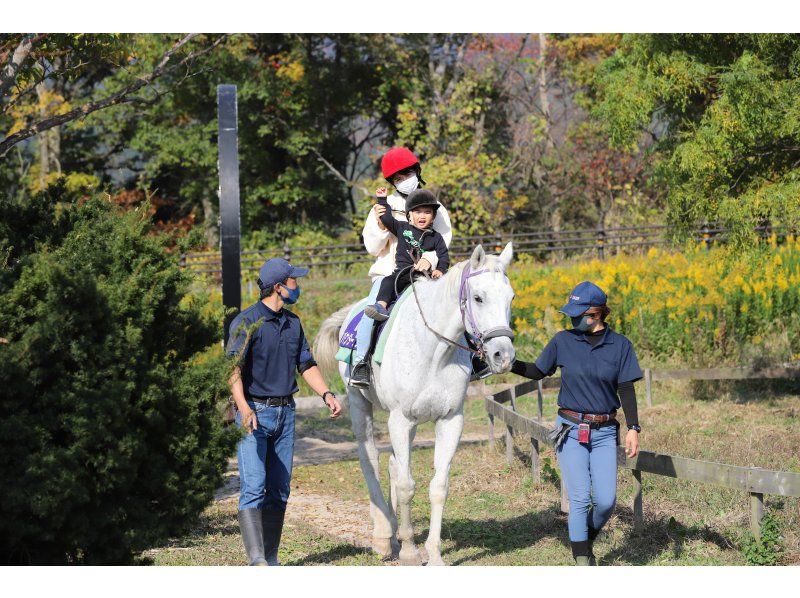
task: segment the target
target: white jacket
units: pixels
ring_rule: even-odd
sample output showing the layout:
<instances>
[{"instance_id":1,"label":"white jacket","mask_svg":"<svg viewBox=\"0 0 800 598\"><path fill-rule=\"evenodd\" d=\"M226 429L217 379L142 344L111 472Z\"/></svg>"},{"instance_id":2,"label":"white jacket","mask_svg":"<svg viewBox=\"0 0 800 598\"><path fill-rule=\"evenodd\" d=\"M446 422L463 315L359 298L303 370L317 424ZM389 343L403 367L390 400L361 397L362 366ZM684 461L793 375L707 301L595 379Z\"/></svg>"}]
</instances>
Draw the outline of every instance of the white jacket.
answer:
<instances>
[{"instance_id":1,"label":"white jacket","mask_svg":"<svg viewBox=\"0 0 800 598\"><path fill-rule=\"evenodd\" d=\"M371 209L365 222L362 232L365 247L369 253L377 258L369 271L370 278L374 282L376 278L390 275L395 269L395 256L397 244L397 239L389 230L380 230L374 211ZM433 228L441 234L449 249L452 239L452 230L449 215L445 207L440 204L433 223ZM387 198L387 202L392 209L392 213L397 220L407 221L405 210L405 199L399 193L394 193ZM421 255L431 263L433 270L438 265L438 258L434 250Z\"/></svg>"}]
</instances>

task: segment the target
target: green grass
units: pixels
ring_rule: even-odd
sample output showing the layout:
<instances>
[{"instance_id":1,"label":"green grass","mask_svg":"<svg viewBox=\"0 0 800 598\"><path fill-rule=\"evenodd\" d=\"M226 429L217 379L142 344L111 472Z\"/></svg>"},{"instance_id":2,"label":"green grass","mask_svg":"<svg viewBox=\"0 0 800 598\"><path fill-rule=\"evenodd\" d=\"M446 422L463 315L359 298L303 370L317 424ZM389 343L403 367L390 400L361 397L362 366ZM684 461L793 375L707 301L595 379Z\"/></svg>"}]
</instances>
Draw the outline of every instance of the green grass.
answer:
<instances>
[{"instance_id":1,"label":"green grass","mask_svg":"<svg viewBox=\"0 0 800 598\"><path fill-rule=\"evenodd\" d=\"M227 501L212 505L203 514L191 533L166 545L146 551L140 556L139 563L145 565L172 566L192 565L212 566L245 564L243 547L237 521L237 501ZM279 554L282 564L290 566L307 565L382 565L379 558L369 550L356 547L301 524L286 522Z\"/></svg>"}]
</instances>

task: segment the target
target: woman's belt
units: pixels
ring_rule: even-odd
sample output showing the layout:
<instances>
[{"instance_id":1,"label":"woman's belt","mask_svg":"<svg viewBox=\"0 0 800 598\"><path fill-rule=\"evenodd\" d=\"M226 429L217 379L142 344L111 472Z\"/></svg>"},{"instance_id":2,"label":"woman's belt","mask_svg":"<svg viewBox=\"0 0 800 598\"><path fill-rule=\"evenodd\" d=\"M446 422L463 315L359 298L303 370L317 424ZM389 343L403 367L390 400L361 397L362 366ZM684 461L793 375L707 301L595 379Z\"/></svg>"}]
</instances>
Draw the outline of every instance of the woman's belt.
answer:
<instances>
[{"instance_id":1,"label":"woman's belt","mask_svg":"<svg viewBox=\"0 0 800 598\"><path fill-rule=\"evenodd\" d=\"M607 425L613 425L617 423L616 416L616 410L609 414L592 414L576 412L568 409L560 408L557 413L563 418L575 424L588 423L594 427L603 427Z\"/></svg>"}]
</instances>

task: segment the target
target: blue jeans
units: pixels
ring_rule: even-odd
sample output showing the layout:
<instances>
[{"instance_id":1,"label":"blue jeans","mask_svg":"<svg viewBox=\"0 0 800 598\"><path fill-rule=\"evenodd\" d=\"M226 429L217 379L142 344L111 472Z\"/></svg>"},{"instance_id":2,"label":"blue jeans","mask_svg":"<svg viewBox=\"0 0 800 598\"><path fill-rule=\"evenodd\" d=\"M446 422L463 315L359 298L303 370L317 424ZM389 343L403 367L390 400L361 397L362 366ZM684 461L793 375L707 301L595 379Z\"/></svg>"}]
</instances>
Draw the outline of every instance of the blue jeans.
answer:
<instances>
[{"instance_id":1,"label":"blue jeans","mask_svg":"<svg viewBox=\"0 0 800 598\"><path fill-rule=\"evenodd\" d=\"M363 359L369 346L370 341L373 328L374 320L365 315L361 319L357 327L356 346L353 357L353 366ZM378 293L380 289L381 281L386 277L379 277L373 283L368 299L368 306L376 302Z\"/></svg>"},{"instance_id":2,"label":"blue jeans","mask_svg":"<svg viewBox=\"0 0 800 598\"><path fill-rule=\"evenodd\" d=\"M588 540L588 526L599 531L611 516L616 502L617 458L617 426L613 425L591 430L589 444L578 443L578 426L558 416L557 425L564 423L572 426L567 438L557 452L560 469L565 482L569 499L568 529L570 541L574 542Z\"/></svg>"},{"instance_id":3,"label":"blue jeans","mask_svg":"<svg viewBox=\"0 0 800 598\"><path fill-rule=\"evenodd\" d=\"M239 510L252 509L285 510L290 492L295 432L295 403L282 407L271 407L261 403L248 401L248 405L257 414L257 426L256 430L242 437L238 445L237 454L240 479L240 489ZM235 419L237 427L241 428L241 414L237 411Z\"/></svg>"}]
</instances>

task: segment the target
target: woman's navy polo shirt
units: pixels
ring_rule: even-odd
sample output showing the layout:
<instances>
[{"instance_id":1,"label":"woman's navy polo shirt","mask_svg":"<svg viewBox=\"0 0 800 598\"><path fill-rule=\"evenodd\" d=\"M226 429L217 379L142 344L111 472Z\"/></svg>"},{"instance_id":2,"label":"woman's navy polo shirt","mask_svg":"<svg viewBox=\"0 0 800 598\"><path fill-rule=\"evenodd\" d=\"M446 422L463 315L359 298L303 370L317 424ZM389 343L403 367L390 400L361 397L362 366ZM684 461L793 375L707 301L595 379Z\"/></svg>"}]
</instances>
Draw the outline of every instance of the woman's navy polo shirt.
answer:
<instances>
[{"instance_id":1,"label":"woman's navy polo shirt","mask_svg":"<svg viewBox=\"0 0 800 598\"><path fill-rule=\"evenodd\" d=\"M619 383L640 380L643 376L633 346L630 340L607 327L600 343L593 347L586 339L585 334L574 329L559 332L550 341L535 362L536 367L547 376L553 375L557 368L561 368L561 386L558 399L559 407L582 413L605 414L621 407L617 392Z\"/></svg>"},{"instance_id":2,"label":"woman's navy polo shirt","mask_svg":"<svg viewBox=\"0 0 800 598\"><path fill-rule=\"evenodd\" d=\"M296 372L302 372L315 363L298 316L285 309L275 312L259 301L238 314L231 324L229 330L229 340L226 352L229 357L239 355L239 363L242 373L242 380L245 394L259 397L292 395L299 390L295 377ZM248 332L250 337L246 348L245 343L248 339Z\"/></svg>"}]
</instances>

